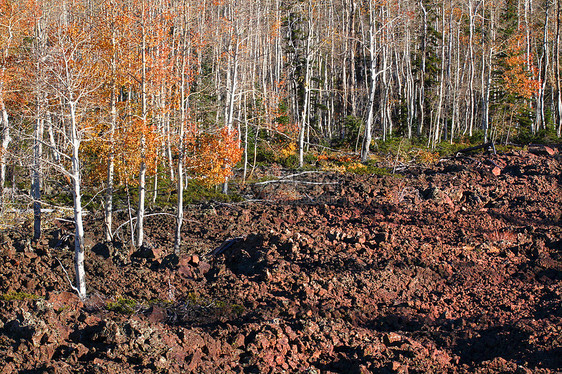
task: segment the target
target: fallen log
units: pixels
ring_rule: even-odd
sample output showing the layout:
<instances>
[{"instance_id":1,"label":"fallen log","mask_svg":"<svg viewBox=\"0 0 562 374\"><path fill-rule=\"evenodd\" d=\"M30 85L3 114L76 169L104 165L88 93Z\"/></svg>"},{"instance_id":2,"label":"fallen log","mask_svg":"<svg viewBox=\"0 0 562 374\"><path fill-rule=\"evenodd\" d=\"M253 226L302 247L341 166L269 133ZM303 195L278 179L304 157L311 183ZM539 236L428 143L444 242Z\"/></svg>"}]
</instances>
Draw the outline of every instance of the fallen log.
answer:
<instances>
[{"instance_id":1,"label":"fallen log","mask_svg":"<svg viewBox=\"0 0 562 374\"><path fill-rule=\"evenodd\" d=\"M298 173L280 177L280 178L276 179L259 182L254 183L254 185L265 185L275 183L290 183L297 184L297 183L309 185L328 185L339 184L339 182L315 182L311 181L299 180L293 178L309 174L322 174L322 173L326 174L328 172L320 171L306 171L304 172Z\"/></svg>"},{"instance_id":2,"label":"fallen log","mask_svg":"<svg viewBox=\"0 0 562 374\"><path fill-rule=\"evenodd\" d=\"M547 154L550 156L555 156L559 151L557 147L555 146L551 146L539 144L529 144L528 146L528 150L530 153L539 154Z\"/></svg>"},{"instance_id":3,"label":"fallen log","mask_svg":"<svg viewBox=\"0 0 562 374\"><path fill-rule=\"evenodd\" d=\"M495 147L494 142L488 142L481 145L470 147L463 149L460 150L456 152L456 155L463 153L467 153L473 151L481 149L487 149L492 148L494 154L496 154L496 150Z\"/></svg>"},{"instance_id":4,"label":"fallen log","mask_svg":"<svg viewBox=\"0 0 562 374\"><path fill-rule=\"evenodd\" d=\"M245 237L243 236L239 236L234 238L228 239L222 243L219 247L215 248L213 251L206 255L207 258L217 256L225 251L231 247L235 244L245 239Z\"/></svg>"}]
</instances>

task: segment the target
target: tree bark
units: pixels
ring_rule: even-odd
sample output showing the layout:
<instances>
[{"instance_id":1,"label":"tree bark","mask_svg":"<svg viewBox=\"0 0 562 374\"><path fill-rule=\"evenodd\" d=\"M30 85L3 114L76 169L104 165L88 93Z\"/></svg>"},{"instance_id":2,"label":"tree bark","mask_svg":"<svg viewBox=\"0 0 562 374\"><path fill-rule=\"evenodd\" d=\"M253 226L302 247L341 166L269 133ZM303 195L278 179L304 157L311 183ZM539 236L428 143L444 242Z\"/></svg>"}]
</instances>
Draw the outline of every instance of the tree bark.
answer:
<instances>
[{"instance_id":1,"label":"tree bark","mask_svg":"<svg viewBox=\"0 0 562 374\"><path fill-rule=\"evenodd\" d=\"M117 123L117 86L115 81L117 72L117 47L115 25L112 26L112 45L111 70L112 78L110 104L110 123L109 136L110 152L108 156L107 173L107 187L105 201L105 238L106 242L111 242L113 239L112 231L114 180L115 158L115 134Z\"/></svg>"},{"instance_id":2,"label":"tree bark","mask_svg":"<svg viewBox=\"0 0 562 374\"><path fill-rule=\"evenodd\" d=\"M31 194L33 201L34 223L34 232L33 236L34 240L39 240L41 237L41 203L42 165L41 161L42 157L42 144L44 129L44 120L42 116L41 99L38 99L37 108L37 117L34 126L33 149L33 166L32 177Z\"/></svg>"},{"instance_id":3,"label":"tree bark","mask_svg":"<svg viewBox=\"0 0 562 374\"><path fill-rule=\"evenodd\" d=\"M369 0L369 28L368 32L369 36L369 45L368 49L370 54L370 73L371 77L369 87L369 99L367 107L367 118L365 126L364 137L361 154L361 161L364 163L369 160L370 147L372 139L372 130L374 119L374 109L375 95L377 83L377 77L381 72L376 72L377 61L376 50L376 31L375 15L373 5L373 0Z\"/></svg>"},{"instance_id":4,"label":"tree bark","mask_svg":"<svg viewBox=\"0 0 562 374\"><path fill-rule=\"evenodd\" d=\"M8 114L2 96L2 89L0 86L0 105L2 128L2 140L0 152L0 196L4 196L3 195L6 179L6 168L7 164L8 148L10 143L12 139L10 132L10 126Z\"/></svg>"},{"instance_id":5,"label":"tree bark","mask_svg":"<svg viewBox=\"0 0 562 374\"><path fill-rule=\"evenodd\" d=\"M174 246L174 253L179 256L180 252L181 242L181 232L184 214L183 203L184 181L183 177L184 173L185 141L184 143L185 131L185 126L187 118L186 113L186 73L187 57L185 54L186 44L186 20L184 19L181 57L180 76L180 112L179 137L178 153L177 172L177 209L176 226Z\"/></svg>"},{"instance_id":6,"label":"tree bark","mask_svg":"<svg viewBox=\"0 0 562 374\"><path fill-rule=\"evenodd\" d=\"M427 56L426 55L427 42L428 20L428 14L426 9L423 4L423 0L418 1L423 14L422 39L420 50L421 56L421 65L419 75L419 100L418 104L419 108L418 119L418 135L421 135L423 133L425 118L425 91L426 63Z\"/></svg>"},{"instance_id":7,"label":"tree bark","mask_svg":"<svg viewBox=\"0 0 562 374\"><path fill-rule=\"evenodd\" d=\"M431 147L435 148L441 139L441 133L442 131L441 126L443 107L444 96L445 74L445 42L447 34L445 27L445 4L443 1L442 8L441 32L442 34L441 57L439 91L439 95L437 107L437 114L433 126L433 136L430 136Z\"/></svg>"},{"instance_id":8,"label":"tree bark","mask_svg":"<svg viewBox=\"0 0 562 374\"><path fill-rule=\"evenodd\" d=\"M139 191L137 217L137 226L136 247L139 248L143 245L144 239L144 220L145 210L146 188L146 174L147 170L146 159L146 138L144 132L141 135L140 153L141 161L139 171ZM141 97L143 130L145 130L147 126L147 88L146 75L147 71L146 52L147 47L146 42L145 17L145 7L144 0L142 4L141 27L142 36L141 55L142 62L141 93Z\"/></svg>"},{"instance_id":9,"label":"tree bark","mask_svg":"<svg viewBox=\"0 0 562 374\"><path fill-rule=\"evenodd\" d=\"M72 182L73 192L75 231L75 261L76 287L79 296L82 300L86 298L86 283L84 263L85 255L84 237L83 216L81 201L81 190L80 161L79 154L80 140L78 134L78 125L76 117L76 103L72 101L69 102L70 112L70 138L72 150L71 159L71 171L70 175Z\"/></svg>"},{"instance_id":10,"label":"tree bark","mask_svg":"<svg viewBox=\"0 0 562 374\"><path fill-rule=\"evenodd\" d=\"M475 99L474 90L475 68L474 46L474 42L475 16L476 10L474 6L473 0L469 0L469 57L470 61L469 92L469 105L468 130L469 136L473 136L473 130L475 119Z\"/></svg>"},{"instance_id":11,"label":"tree bark","mask_svg":"<svg viewBox=\"0 0 562 374\"><path fill-rule=\"evenodd\" d=\"M558 127L557 135L560 137L562 136L562 89L560 86L560 80L562 79L560 76L560 0L556 0L556 36L554 50L555 65L554 73L556 84L556 119Z\"/></svg>"},{"instance_id":12,"label":"tree bark","mask_svg":"<svg viewBox=\"0 0 562 374\"><path fill-rule=\"evenodd\" d=\"M311 79L310 81L312 53L311 49L313 29L312 16L312 5L308 4L307 25L307 35L305 49L305 54L304 58L305 62L304 70L304 88L303 107L302 105L298 142L298 147L299 167L303 167L304 163L305 139L306 130L309 125L310 111L310 101Z\"/></svg>"},{"instance_id":13,"label":"tree bark","mask_svg":"<svg viewBox=\"0 0 562 374\"><path fill-rule=\"evenodd\" d=\"M549 1L546 1L545 8L545 18L543 30L543 37L538 69L540 85L537 95L537 101L535 119L535 128L538 130L545 128L545 93L547 80L546 75L549 63L548 54L548 36L549 14Z\"/></svg>"},{"instance_id":14,"label":"tree bark","mask_svg":"<svg viewBox=\"0 0 562 374\"><path fill-rule=\"evenodd\" d=\"M488 54L486 57L486 53L482 53L481 87L482 87L481 99L482 103L482 117L481 128L484 134L484 142L488 142L489 133L490 99L493 52L493 32L494 20L492 19L493 15L493 11L490 11L490 19L488 23L488 32L489 34L488 39L484 44L487 49ZM484 15L485 7L483 4L483 17Z\"/></svg>"}]
</instances>

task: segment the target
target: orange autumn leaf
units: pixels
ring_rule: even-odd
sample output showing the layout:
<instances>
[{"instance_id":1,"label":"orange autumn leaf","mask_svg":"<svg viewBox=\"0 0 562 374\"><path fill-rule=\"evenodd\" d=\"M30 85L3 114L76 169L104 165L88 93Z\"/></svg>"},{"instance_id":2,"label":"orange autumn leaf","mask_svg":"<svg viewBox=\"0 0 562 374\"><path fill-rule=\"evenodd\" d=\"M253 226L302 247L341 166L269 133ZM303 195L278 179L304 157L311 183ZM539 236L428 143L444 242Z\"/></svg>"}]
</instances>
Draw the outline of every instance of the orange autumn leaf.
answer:
<instances>
[{"instance_id":1,"label":"orange autumn leaf","mask_svg":"<svg viewBox=\"0 0 562 374\"><path fill-rule=\"evenodd\" d=\"M241 160L242 152L236 132L223 128L218 133L205 132L199 133L193 130L189 131L186 137L186 164L188 171L192 177L200 181L207 186L212 186L223 182L232 175L232 169L235 164Z\"/></svg>"},{"instance_id":2,"label":"orange autumn leaf","mask_svg":"<svg viewBox=\"0 0 562 374\"><path fill-rule=\"evenodd\" d=\"M505 89L512 94L521 98L530 99L539 91L541 83L536 77L537 68L533 64L529 65L529 61L533 61L532 56L528 56L524 49L523 34L518 34L510 40L507 51L507 56L505 60L506 69L503 73L502 77Z\"/></svg>"}]
</instances>

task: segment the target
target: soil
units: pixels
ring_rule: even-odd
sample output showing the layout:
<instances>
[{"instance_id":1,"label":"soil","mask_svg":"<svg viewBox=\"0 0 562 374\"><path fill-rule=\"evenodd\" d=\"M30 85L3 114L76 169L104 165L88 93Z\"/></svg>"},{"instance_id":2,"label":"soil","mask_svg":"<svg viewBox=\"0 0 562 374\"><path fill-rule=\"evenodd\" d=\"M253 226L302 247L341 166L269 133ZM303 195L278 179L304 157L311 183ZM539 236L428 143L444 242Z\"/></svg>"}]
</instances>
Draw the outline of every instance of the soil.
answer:
<instances>
[{"instance_id":1,"label":"soil","mask_svg":"<svg viewBox=\"0 0 562 374\"><path fill-rule=\"evenodd\" d=\"M431 166L401 165L394 175L364 175L323 172L298 173L275 182L247 185L239 192L249 200L233 204L209 203L188 207L180 257L173 255L174 211L152 211L146 222L148 243L138 252L117 241L126 237L126 224L113 244L103 243L101 212L89 215L86 223L88 300L80 301L70 287L68 276L73 277L73 224L61 220L36 243L30 241L31 231L29 224L0 234L0 373L498 373L556 373L562 371L562 173L560 149L469 155L442 160Z\"/></svg>"}]
</instances>

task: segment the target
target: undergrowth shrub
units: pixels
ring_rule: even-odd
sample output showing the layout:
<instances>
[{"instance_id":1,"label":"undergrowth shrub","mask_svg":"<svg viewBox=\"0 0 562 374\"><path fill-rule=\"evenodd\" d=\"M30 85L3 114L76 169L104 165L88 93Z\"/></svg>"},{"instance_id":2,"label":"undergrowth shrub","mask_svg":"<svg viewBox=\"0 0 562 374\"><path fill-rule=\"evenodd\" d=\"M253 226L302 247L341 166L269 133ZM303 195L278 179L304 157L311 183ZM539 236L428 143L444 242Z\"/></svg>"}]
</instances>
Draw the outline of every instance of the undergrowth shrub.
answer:
<instances>
[{"instance_id":1,"label":"undergrowth shrub","mask_svg":"<svg viewBox=\"0 0 562 374\"><path fill-rule=\"evenodd\" d=\"M106 306L107 310L122 314L128 315L132 314L137 310L138 304L135 300L119 297L115 302L109 302Z\"/></svg>"},{"instance_id":2,"label":"undergrowth shrub","mask_svg":"<svg viewBox=\"0 0 562 374\"><path fill-rule=\"evenodd\" d=\"M0 295L0 300L6 301L25 300L36 300L40 299L40 296L24 292L18 292L13 291Z\"/></svg>"}]
</instances>

